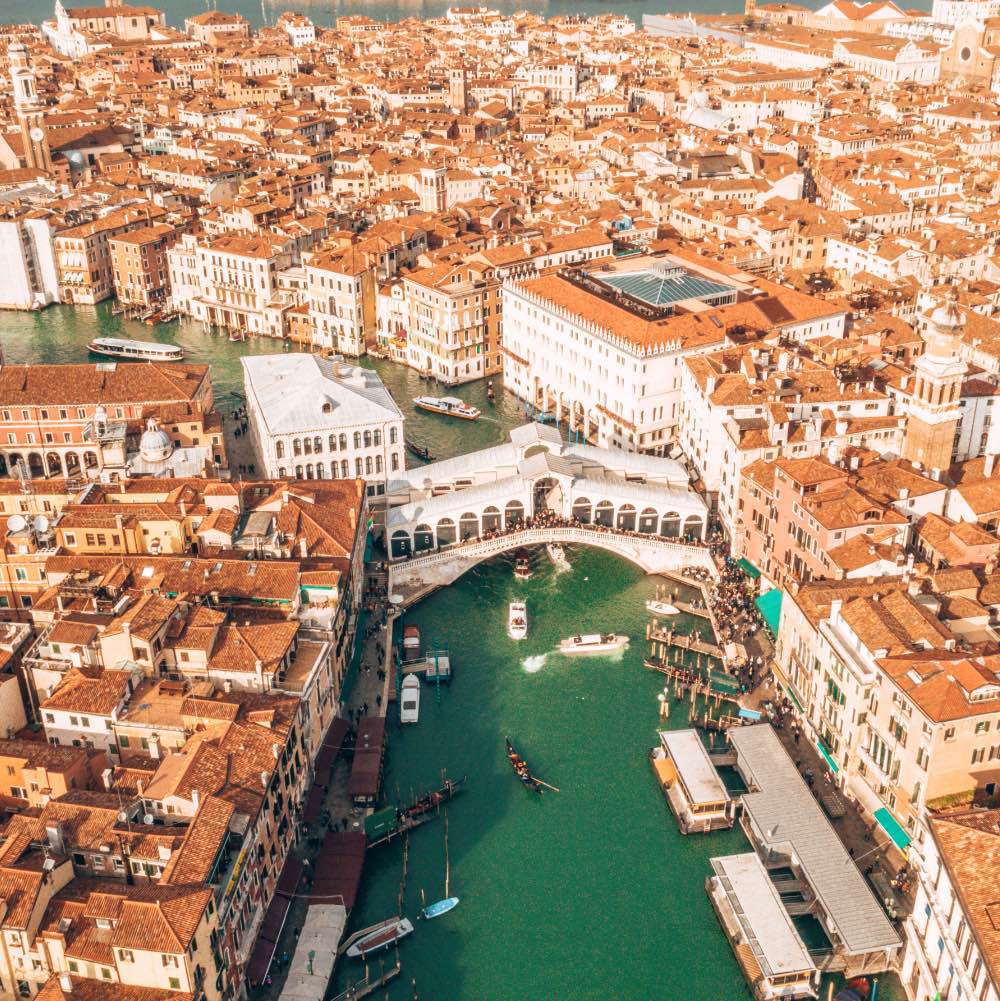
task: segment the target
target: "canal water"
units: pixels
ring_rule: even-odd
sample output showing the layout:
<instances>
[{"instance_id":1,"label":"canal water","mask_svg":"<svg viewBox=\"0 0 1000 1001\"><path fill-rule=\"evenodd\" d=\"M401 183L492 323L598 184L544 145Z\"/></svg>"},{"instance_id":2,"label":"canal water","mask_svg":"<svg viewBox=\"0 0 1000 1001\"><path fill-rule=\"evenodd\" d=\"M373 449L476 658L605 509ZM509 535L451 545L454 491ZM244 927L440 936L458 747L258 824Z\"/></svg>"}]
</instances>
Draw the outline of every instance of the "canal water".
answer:
<instances>
[{"instance_id":1,"label":"canal water","mask_svg":"<svg viewBox=\"0 0 1000 1001\"><path fill-rule=\"evenodd\" d=\"M739 830L698 837L680 836L646 757L657 738L661 676L644 668L645 600L654 595L654 580L614 555L584 547L567 551L573 569L559 573L540 549L533 552L534 575L527 583L513 579L511 558L491 560L418 605L403 621L418 624L425 647L447 647L456 674L450 688L422 687L419 724L401 728L394 707L390 712L390 749L385 785L388 798L405 800L439 784L442 767L453 777L469 776L469 786L449 807L450 892L462 900L455 911L430 923L421 922L401 948L403 975L388 992L392 999L410 999L414 977L420 999L495 1001L684 999L690 1001L742 1001L750 996L703 889L708 857L747 849ZM415 919L424 894L428 902L444 897L444 823L434 820L411 835L404 913ZM364 890L351 924L360 928L396 913L403 846L393 843L375 849L367 860ZM565 657L555 652L561 639L580 631L613 631L630 635L630 647L616 657ZM562 790L537 796L521 787L504 755L504 735L508 735L539 777ZM528 602L529 636L517 643L506 636L507 603L520 598ZM362 967L348 962L341 967L337 988L344 989ZM686 703L675 703L670 726L684 726ZM680 632L697 626L697 621L681 617Z\"/></svg>"}]
</instances>

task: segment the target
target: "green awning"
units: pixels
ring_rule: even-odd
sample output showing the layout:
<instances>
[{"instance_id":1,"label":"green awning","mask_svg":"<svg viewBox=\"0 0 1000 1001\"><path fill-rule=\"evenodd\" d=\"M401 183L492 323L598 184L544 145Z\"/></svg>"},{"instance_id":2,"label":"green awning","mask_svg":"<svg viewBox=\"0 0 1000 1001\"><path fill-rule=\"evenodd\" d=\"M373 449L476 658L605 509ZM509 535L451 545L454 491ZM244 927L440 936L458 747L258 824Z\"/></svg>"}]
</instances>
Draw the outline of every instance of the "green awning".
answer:
<instances>
[{"instance_id":1,"label":"green awning","mask_svg":"<svg viewBox=\"0 0 1000 1001\"><path fill-rule=\"evenodd\" d=\"M756 580L761 577L761 571L757 568L748 560L744 557L740 557L737 564L752 580Z\"/></svg>"},{"instance_id":2,"label":"green awning","mask_svg":"<svg viewBox=\"0 0 1000 1001\"><path fill-rule=\"evenodd\" d=\"M824 745L822 741L817 741L817 749L833 773L835 774L839 772L839 767Z\"/></svg>"},{"instance_id":3,"label":"green awning","mask_svg":"<svg viewBox=\"0 0 1000 1001\"><path fill-rule=\"evenodd\" d=\"M795 691L789 683L786 687L788 694L801 713L805 711Z\"/></svg>"},{"instance_id":4,"label":"green awning","mask_svg":"<svg viewBox=\"0 0 1000 1001\"><path fill-rule=\"evenodd\" d=\"M776 587L756 597L755 603L772 635L777 637L781 611L783 592Z\"/></svg>"},{"instance_id":5,"label":"green awning","mask_svg":"<svg viewBox=\"0 0 1000 1001\"><path fill-rule=\"evenodd\" d=\"M905 852L911 842L911 838L888 809L883 807L875 811L874 817L879 826L884 830L896 847Z\"/></svg>"}]
</instances>

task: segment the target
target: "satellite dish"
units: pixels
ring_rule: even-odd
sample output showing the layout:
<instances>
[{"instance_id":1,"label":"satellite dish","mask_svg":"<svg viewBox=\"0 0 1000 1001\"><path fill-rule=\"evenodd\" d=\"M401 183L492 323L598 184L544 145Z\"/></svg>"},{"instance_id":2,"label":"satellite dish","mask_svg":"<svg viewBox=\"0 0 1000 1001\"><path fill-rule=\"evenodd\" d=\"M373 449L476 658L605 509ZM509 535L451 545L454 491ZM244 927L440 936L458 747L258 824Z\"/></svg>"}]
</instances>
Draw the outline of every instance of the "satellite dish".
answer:
<instances>
[{"instance_id":1,"label":"satellite dish","mask_svg":"<svg viewBox=\"0 0 1000 1001\"><path fill-rule=\"evenodd\" d=\"M21 515L17 514L10 517L7 522L7 531L13 533L19 532L25 529L27 525L26 519Z\"/></svg>"},{"instance_id":2,"label":"satellite dish","mask_svg":"<svg viewBox=\"0 0 1000 1001\"><path fill-rule=\"evenodd\" d=\"M153 815L146 813L143 818L143 824L148 826L153 824L155 819Z\"/></svg>"},{"instance_id":3,"label":"satellite dish","mask_svg":"<svg viewBox=\"0 0 1000 1001\"><path fill-rule=\"evenodd\" d=\"M48 531L50 524L49 518L43 514L36 516L33 522L33 529L38 535L43 535Z\"/></svg>"}]
</instances>

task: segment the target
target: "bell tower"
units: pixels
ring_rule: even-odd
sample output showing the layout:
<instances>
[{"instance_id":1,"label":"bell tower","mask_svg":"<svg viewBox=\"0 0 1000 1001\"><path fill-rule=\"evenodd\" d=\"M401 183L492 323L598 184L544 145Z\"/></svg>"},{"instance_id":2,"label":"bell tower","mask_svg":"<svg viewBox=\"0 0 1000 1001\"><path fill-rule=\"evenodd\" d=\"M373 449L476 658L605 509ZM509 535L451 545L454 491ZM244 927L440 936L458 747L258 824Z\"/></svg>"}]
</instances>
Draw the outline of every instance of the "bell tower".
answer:
<instances>
[{"instance_id":1,"label":"bell tower","mask_svg":"<svg viewBox=\"0 0 1000 1001\"><path fill-rule=\"evenodd\" d=\"M24 43L15 41L8 48L10 71L14 94L14 107L21 133L25 166L47 172L52 170L51 155L44 118L44 110L37 92L35 75L31 67L28 51Z\"/></svg>"},{"instance_id":2,"label":"bell tower","mask_svg":"<svg viewBox=\"0 0 1000 1001\"><path fill-rule=\"evenodd\" d=\"M908 417L902 457L931 469L946 470L951 464L955 434L961 420L961 392L963 380L968 370L966 363L960 358L958 344L964 321L958 306L956 292L951 290L948 299L932 313L927 348L914 364L914 386L907 406Z\"/></svg>"}]
</instances>

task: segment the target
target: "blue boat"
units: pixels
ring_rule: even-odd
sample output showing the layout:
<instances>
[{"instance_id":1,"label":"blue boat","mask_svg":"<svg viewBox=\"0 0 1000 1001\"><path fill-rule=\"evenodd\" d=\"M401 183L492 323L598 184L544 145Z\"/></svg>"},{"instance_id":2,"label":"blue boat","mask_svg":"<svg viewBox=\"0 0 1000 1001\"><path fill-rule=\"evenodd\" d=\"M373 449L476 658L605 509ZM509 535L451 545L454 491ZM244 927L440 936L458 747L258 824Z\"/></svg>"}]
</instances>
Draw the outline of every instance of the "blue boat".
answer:
<instances>
[{"instance_id":1,"label":"blue boat","mask_svg":"<svg viewBox=\"0 0 1000 1001\"><path fill-rule=\"evenodd\" d=\"M424 919L432 919L447 913L456 907L459 902L459 897L450 897L434 903L422 909L421 914Z\"/></svg>"}]
</instances>

